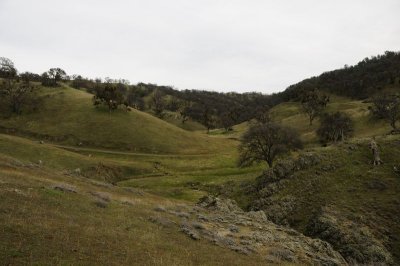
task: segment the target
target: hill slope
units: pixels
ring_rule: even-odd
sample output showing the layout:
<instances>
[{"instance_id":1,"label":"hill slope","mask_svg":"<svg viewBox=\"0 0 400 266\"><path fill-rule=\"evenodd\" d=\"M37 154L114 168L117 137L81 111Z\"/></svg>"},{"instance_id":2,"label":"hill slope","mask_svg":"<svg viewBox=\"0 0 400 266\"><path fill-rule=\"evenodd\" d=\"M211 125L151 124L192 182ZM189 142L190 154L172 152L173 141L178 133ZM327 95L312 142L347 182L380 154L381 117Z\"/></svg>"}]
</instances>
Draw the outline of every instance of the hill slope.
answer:
<instances>
[{"instance_id":1,"label":"hill slope","mask_svg":"<svg viewBox=\"0 0 400 266\"><path fill-rule=\"evenodd\" d=\"M278 226L267 220L262 212L245 213L229 200L210 199L196 206L187 202L167 199L148 194L139 189L116 186L98 180L89 173L62 171L79 165L85 167L92 165L113 163L113 159L95 156L89 157L51 145L0 134L0 239L0 257L4 264L76 265L235 265L261 265L267 262L286 265L292 263L342 265L344 261L341 255L325 242L317 239L312 239L287 228ZM119 165L126 165L126 160L114 160ZM38 158L45 158L44 164L33 161ZM114 155L127 155L128 153L121 152ZM148 155L156 157L165 157L161 155Z\"/></svg>"},{"instance_id":2,"label":"hill slope","mask_svg":"<svg viewBox=\"0 0 400 266\"><path fill-rule=\"evenodd\" d=\"M398 222L400 215L399 211L400 175L400 140L398 136L389 136L377 138L381 151L381 157L385 164L375 167L371 165L372 156L368 146L368 139L360 139L334 146L323 148L315 148L303 153L296 157L278 162L273 169L268 170L254 181L243 184L239 187L229 187L228 182L220 192L239 201L244 208L255 210L264 210L269 219L279 224L289 225L293 228L308 235L322 239L332 244L346 259L349 263L370 264L375 265L379 263L386 265L393 262L400 263L400 226Z\"/></svg>"},{"instance_id":3,"label":"hill slope","mask_svg":"<svg viewBox=\"0 0 400 266\"><path fill-rule=\"evenodd\" d=\"M370 113L369 108L372 104L367 101L356 100L331 94L330 97L331 100L325 111L329 113L333 113L338 111L346 113L351 117L354 123L354 138L361 138L377 136L386 134L390 132L391 128L388 122L384 120L375 119ZM271 120L281 123L286 126L290 126L298 131L303 141L310 146L319 146L320 144L317 137L316 132L320 124L319 119L315 119L314 123L310 127L307 115L302 111L301 103L293 101L289 101L277 105L270 109ZM244 122L233 127L233 131L229 132L225 132L224 130L215 130L211 132L221 137L228 137L238 139L249 127L249 122Z\"/></svg>"},{"instance_id":4,"label":"hill slope","mask_svg":"<svg viewBox=\"0 0 400 266\"><path fill-rule=\"evenodd\" d=\"M91 101L92 95L85 92L67 87L60 88L40 88L40 94L42 101L38 111L0 120L0 125L3 131L12 132L22 135L44 140L48 140L73 145L79 145L155 153L203 153L222 148L227 145L226 141L212 139L198 133L186 131L143 112L135 110L128 112L121 110L117 110L111 113L101 107L97 109L93 106Z\"/></svg>"}]
</instances>

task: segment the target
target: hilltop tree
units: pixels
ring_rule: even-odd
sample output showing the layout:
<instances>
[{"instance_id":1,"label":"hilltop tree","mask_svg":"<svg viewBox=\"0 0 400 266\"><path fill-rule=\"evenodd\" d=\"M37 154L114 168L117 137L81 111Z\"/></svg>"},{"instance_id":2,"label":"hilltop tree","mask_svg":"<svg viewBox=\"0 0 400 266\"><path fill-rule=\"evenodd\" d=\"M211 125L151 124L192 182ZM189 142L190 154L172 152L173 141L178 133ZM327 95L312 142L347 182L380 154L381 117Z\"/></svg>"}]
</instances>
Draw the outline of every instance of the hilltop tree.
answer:
<instances>
[{"instance_id":1,"label":"hilltop tree","mask_svg":"<svg viewBox=\"0 0 400 266\"><path fill-rule=\"evenodd\" d=\"M32 94L33 88L28 81L20 82L19 78L17 75L17 70L14 66L14 63L9 59L2 57L0 59L0 73L3 80L0 85L0 94L1 98L5 100L5 104L9 106L12 113L21 114L21 107L31 98Z\"/></svg>"},{"instance_id":2,"label":"hilltop tree","mask_svg":"<svg viewBox=\"0 0 400 266\"><path fill-rule=\"evenodd\" d=\"M38 74L30 72L24 72L20 74L19 75L20 79L25 82L29 82L33 81L40 82L41 80L41 76Z\"/></svg>"},{"instance_id":3,"label":"hilltop tree","mask_svg":"<svg viewBox=\"0 0 400 266\"><path fill-rule=\"evenodd\" d=\"M48 71L42 74L42 85L45 86L57 86L59 81L61 81L67 77L66 73L63 69L59 68L52 68Z\"/></svg>"},{"instance_id":4,"label":"hilltop tree","mask_svg":"<svg viewBox=\"0 0 400 266\"><path fill-rule=\"evenodd\" d=\"M349 137L353 134L354 128L353 122L349 115L345 113L341 112L337 112L332 114L326 114L322 117L321 121L321 125L317 131L317 134L322 142L326 142L333 141L333 142L342 141Z\"/></svg>"},{"instance_id":5,"label":"hilltop tree","mask_svg":"<svg viewBox=\"0 0 400 266\"><path fill-rule=\"evenodd\" d=\"M314 119L318 116L322 114L323 109L325 109L329 101L329 97L325 95L318 92L319 91L315 89L310 91L305 92L301 98L301 100L302 108L309 118L309 125L311 126L313 122Z\"/></svg>"},{"instance_id":6,"label":"hilltop tree","mask_svg":"<svg viewBox=\"0 0 400 266\"><path fill-rule=\"evenodd\" d=\"M107 106L110 112L118 108L119 105L123 104L124 100L124 96L120 93L115 85L115 84L110 83L106 83L103 85L99 83L97 83L95 89L95 94L93 97L93 104L96 106L103 104Z\"/></svg>"},{"instance_id":7,"label":"hilltop tree","mask_svg":"<svg viewBox=\"0 0 400 266\"><path fill-rule=\"evenodd\" d=\"M83 77L80 75L73 75L72 77L72 81L71 86L76 89L84 88L88 90L89 92L94 86L94 81Z\"/></svg>"},{"instance_id":8,"label":"hilltop tree","mask_svg":"<svg viewBox=\"0 0 400 266\"><path fill-rule=\"evenodd\" d=\"M299 149L303 146L298 133L294 129L272 122L266 123L258 123L251 125L248 131L243 135L239 149L240 154L239 161L239 166L249 166L255 162L259 162L266 161L271 168L274 161L277 156L287 153L292 150Z\"/></svg>"},{"instance_id":9,"label":"hilltop tree","mask_svg":"<svg viewBox=\"0 0 400 266\"><path fill-rule=\"evenodd\" d=\"M382 96L375 97L373 100L373 105L371 108L372 114L378 118L379 118L388 120L393 130L394 131L398 131L396 123L400 118L400 96L398 95L380 95Z\"/></svg>"}]
</instances>

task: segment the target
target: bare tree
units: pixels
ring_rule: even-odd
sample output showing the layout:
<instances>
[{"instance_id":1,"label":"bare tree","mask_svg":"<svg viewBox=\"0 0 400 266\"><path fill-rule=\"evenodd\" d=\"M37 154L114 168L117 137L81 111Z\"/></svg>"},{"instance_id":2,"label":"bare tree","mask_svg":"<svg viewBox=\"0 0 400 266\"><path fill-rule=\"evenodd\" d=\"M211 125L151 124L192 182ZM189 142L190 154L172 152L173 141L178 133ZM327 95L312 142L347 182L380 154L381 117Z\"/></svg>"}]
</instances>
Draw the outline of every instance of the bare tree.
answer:
<instances>
[{"instance_id":1,"label":"bare tree","mask_svg":"<svg viewBox=\"0 0 400 266\"><path fill-rule=\"evenodd\" d=\"M271 168L274 161L277 156L302 147L302 143L297 132L294 129L272 122L266 123L258 123L251 126L247 132L243 135L239 149L240 154L239 159L239 166L249 166L255 162L266 161Z\"/></svg>"}]
</instances>

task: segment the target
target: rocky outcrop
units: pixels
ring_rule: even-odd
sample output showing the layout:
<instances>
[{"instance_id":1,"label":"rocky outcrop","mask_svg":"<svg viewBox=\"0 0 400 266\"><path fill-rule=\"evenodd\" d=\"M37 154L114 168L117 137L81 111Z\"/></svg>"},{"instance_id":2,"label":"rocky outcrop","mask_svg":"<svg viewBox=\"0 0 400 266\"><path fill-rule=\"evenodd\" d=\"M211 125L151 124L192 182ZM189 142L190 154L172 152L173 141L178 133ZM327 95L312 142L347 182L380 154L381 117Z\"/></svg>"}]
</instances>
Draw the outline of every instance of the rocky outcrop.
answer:
<instances>
[{"instance_id":1,"label":"rocky outcrop","mask_svg":"<svg viewBox=\"0 0 400 266\"><path fill-rule=\"evenodd\" d=\"M252 256L262 256L265 260L266 264L271 263L287 263L313 265L348 265L343 257L330 246L327 242L317 239L313 239L287 227L279 226L269 221L263 211L255 211L245 212L232 200L208 196L201 199L196 206L185 210L168 210L165 212L158 212L158 216L162 214L175 216L181 232L182 232L195 241L208 241L214 244L234 251ZM155 221L160 225L160 217ZM185 212L189 215L180 215Z\"/></svg>"}]
</instances>

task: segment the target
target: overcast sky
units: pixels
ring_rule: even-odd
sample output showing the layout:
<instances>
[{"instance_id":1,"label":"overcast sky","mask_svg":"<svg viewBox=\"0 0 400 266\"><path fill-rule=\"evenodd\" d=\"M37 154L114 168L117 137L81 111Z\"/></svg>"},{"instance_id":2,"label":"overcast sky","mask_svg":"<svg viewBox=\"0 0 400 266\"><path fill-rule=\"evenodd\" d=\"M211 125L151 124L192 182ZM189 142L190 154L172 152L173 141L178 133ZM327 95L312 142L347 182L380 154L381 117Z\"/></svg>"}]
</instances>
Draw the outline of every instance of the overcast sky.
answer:
<instances>
[{"instance_id":1,"label":"overcast sky","mask_svg":"<svg viewBox=\"0 0 400 266\"><path fill-rule=\"evenodd\" d=\"M347 64L351 65L368 56L380 54L387 50L400 51L400 0L235 0L142 0L61 0L0 0L0 55L12 59L19 71L29 71L41 73L52 67L61 67L69 74L79 74L92 78L98 77L125 78L133 83L147 82L173 86L180 89L204 89L220 91L257 91L268 93L284 90L288 86L303 79Z\"/></svg>"}]
</instances>

